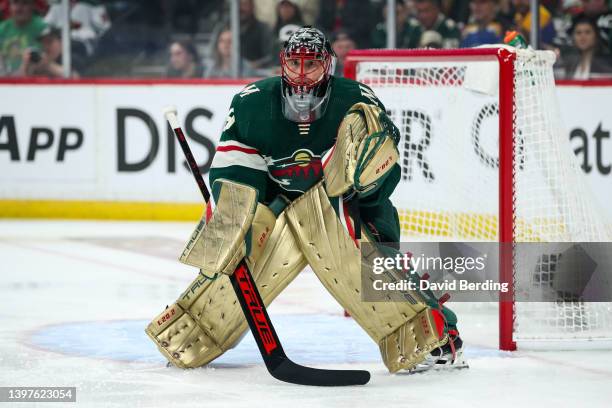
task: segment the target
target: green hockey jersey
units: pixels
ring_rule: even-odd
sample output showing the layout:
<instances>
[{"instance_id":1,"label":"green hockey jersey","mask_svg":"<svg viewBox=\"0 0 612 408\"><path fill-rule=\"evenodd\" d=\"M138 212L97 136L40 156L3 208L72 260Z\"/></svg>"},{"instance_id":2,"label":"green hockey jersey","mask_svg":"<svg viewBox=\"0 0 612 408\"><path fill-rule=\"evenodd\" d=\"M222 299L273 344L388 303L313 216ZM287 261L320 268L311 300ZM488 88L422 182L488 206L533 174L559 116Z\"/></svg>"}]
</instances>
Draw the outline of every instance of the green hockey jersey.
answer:
<instances>
[{"instance_id":1,"label":"green hockey jersey","mask_svg":"<svg viewBox=\"0 0 612 408\"><path fill-rule=\"evenodd\" d=\"M251 83L234 96L212 164L209 177L210 186L219 177L250 185L258 190L260 203L269 203L280 193L293 200L318 182L323 176L321 156L334 145L340 123L350 107L357 102L363 102L384 107L369 87L356 81L337 77L331 78L331 90L327 107L322 117L310 123L296 123L285 118L282 112L281 77L274 77ZM400 178L400 167L396 164L377 192L359 201L361 219L381 241L399 242L399 223L397 213L389 198Z\"/></svg>"}]
</instances>

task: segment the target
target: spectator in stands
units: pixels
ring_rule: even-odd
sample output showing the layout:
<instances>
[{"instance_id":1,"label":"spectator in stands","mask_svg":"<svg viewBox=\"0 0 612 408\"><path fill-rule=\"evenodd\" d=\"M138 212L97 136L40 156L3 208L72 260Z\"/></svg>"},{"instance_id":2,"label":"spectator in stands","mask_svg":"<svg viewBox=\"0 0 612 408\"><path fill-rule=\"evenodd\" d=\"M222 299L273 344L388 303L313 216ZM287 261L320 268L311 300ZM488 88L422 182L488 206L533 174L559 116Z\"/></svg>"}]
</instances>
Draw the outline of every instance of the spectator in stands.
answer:
<instances>
[{"instance_id":1,"label":"spectator in stands","mask_svg":"<svg viewBox=\"0 0 612 408\"><path fill-rule=\"evenodd\" d=\"M583 16L580 18L576 19L570 31L575 48L569 52L564 54L562 60L565 71L565 77L568 79L591 79L601 77L612 77L612 68L609 55L603 52L602 42L596 20Z\"/></svg>"},{"instance_id":2,"label":"spectator in stands","mask_svg":"<svg viewBox=\"0 0 612 408\"><path fill-rule=\"evenodd\" d=\"M515 12L514 17L515 29L521 33L529 43L530 40L531 19L530 4L530 0L512 0ZM556 35L556 32L551 14L544 6L539 6L540 22L540 46L545 48L551 46Z\"/></svg>"},{"instance_id":3,"label":"spectator in stands","mask_svg":"<svg viewBox=\"0 0 612 408\"><path fill-rule=\"evenodd\" d=\"M41 43L41 51L29 48L24 51L22 63L18 71L18 76L42 76L52 78L59 78L63 76L62 55L62 50L61 29L51 26L47 26L40 35L39 39ZM79 77L77 70L73 68L72 77Z\"/></svg>"},{"instance_id":4,"label":"spectator in stands","mask_svg":"<svg viewBox=\"0 0 612 408\"><path fill-rule=\"evenodd\" d=\"M204 69L196 49L193 43L189 41L174 41L169 48L170 56L169 66L167 70L167 77L178 78L202 78L204 74Z\"/></svg>"},{"instance_id":5,"label":"spectator in stands","mask_svg":"<svg viewBox=\"0 0 612 408\"><path fill-rule=\"evenodd\" d=\"M422 34L426 31L434 31L440 34L442 38L442 48L457 48L461 37L460 32L454 21L445 17L440 8L441 6L440 0L415 0L415 4L416 18L409 19L409 32L406 41L407 48L416 48L420 46Z\"/></svg>"},{"instance_id":6,"label":"spectator in stands","mask_svg":"<svg viewBox=\"0 0 612 408\"><path fill-rule=\"evenodd\" d=\"M396 48L406 48L409 46L406 42L409 37L410 31L409 33L408 19L410 11L406 1L402 0L397 0L396 5ZM376 25L372 34L371 43L371 47L376 48L386 48L387 40L387 31L386 27L387 11L387 6L386 2L382 9L383 20Z\"/></svg>"},{"instance_id":7,"label":"spectator in stands","mask_svg":"<svg viewBox=\"0 0 612 408\"><path fill-rule=\"evenodd\" d=\"M347 54L352 50L356 48L356 44L347 32L343 31L338 31L332 35L331 41L331 45L333 50L336 55L336 66L333 75L341 77L345 76L344 75L344 66Z\"/></svg>"},{"instance_id":8,"label":"spectator in stands","mask_svg":"<svg viewBox=\"0 0 612 408\"><path fill-rule=\"evenodd\" d=\"M602 39L604 48L610 53L612 50L612 13L608 5L607 0L582 0L583 10L583 14L574 18L579 19L584 16L589 18L596 22L599 31L599 35Z\"/></svg>"},{"instance_id":9,"label":"spectator in stands","mask_svg":"<svg viewBox=\"0 0 612 408\"><path fill-rule=\"evenodd\" d=\"M295 2L290 0L282 0L277 4L276 11L276 22L274 27L273 34L277 36L282 28L287 25L290 24L301 26L305 25L299 8Z\"/></svg>"},{"instance_id":10,"label":"spectator in stands","mask_svg":"<svg viewBox=\"0 0 612 408\"><path fill-rule=\"evenodd\" d=\"M12 17L4 21L0 22L0 74L7 75L13 75L17 73L22 63L22 57L26 49L31 48L35 49L40 47L40 43L38 39L46 26L42 18L34 14L34 0L11 0L10 7Z\"/></svg>"},{"instance_id":11,"label":"spectator in stands","mask_svg":"<svg viewBox=\"0 0 612 408\"><path fill-rule=\"evenodd\" d=\"M110 28L111 24L104 5L96 5L83 1L70 0L70 5L71 39L76 43L81 44L88 56L92 55L99 37ZM62 26L63 20L63 4L53 4L44 19L47 24L58 27Z\"/></svg>"},{"instance_id":12,"label":"spectator in stands","mask_svg":"<svg viewBox=\"0 0 612 408\"><path fill-rule=\"evenodd\" d=\"M462 34L463 38L461 43L461 47L473 47L485 44L498 44L503 42L503 37L505 32L505 28L497 18L499 0L469 0L471 15L469 24L464 29Z\"/></svg>"},{"instance_id":13,"label":"spectator in stands","mask_svg":"<svg viewBox=\"0 0 612 408\"><path fill-rule=\"evenodd\" d=\"M349 34L356 44L358 48L368 48L370 45L370 38L375 22L372 17L374 10L370 0L322 0L319 15L316 26L329 34L341 30Z\"/></svg>"},{"instance_id":14,"label":"spectator in stands","mask_svg":"<svg viewBox=\"0 0 612 408\"><path fill-rule=\"evenodd\" d=\"M232 78L232 63L231 59L232 39L232 33L228 26L219 30L213 42L212 60L208 65L203 75L207 78ZM257 76L257 72L251 68L247 61L243 59L241 61L241 69L239 73L239 77L252 77Z\"/></svg>"},{"instance_id":15,"label":"spectator in stands","mask_svg":"<svg viewBox=\"0 0 612 408\"><path fill-rule=\"evenodd\" d=\"M254 9L253 0L240 0L240 27L241 53L242 57L248 61L252 68L262 68L270 65L273 60L271 47L273 46L274 40L271 31L267 25L257 20L254 14Z\"/></svg>"}]
</instances>

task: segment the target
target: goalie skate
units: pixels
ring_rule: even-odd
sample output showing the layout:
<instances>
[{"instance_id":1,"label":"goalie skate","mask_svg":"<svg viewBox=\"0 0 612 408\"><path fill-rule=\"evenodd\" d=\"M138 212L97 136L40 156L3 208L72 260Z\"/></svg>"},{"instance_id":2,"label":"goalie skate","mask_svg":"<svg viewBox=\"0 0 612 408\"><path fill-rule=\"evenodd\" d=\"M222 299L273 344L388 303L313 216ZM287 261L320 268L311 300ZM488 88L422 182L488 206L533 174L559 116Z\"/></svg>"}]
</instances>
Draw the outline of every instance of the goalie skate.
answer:
<instances>
[{"instance_id":1,"label":"goalie skate","mask_svg":"<svg viewBox=\"0 0 612 408\"><path fill-rule=\"evenodd\" d=\"M465 360L463 354L463 343L460 337L456 336L443 346L435 350L421 363L414 368L409 370L409 374L415 374L430 371L435 371L460 369L469 368L469 366Z\"/></svg>"}]
</instances>

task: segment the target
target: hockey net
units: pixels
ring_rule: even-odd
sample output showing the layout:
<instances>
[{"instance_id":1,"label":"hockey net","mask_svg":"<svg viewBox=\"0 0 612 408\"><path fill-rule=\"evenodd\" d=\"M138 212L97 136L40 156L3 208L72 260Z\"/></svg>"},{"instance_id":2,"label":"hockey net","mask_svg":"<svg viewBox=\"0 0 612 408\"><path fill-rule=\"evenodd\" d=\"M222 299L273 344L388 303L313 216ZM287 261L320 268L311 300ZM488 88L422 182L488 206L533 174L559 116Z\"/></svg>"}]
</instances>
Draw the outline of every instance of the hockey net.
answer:
<instances>
[{"instance_id":1,"label":"hockey net","mask_svg":"<svg viewBox=\"0 0 612 408\"><path fill-rule=\"evenodd\" d=\"M401 130L400 154L402 179L392 199L399 212L403 240L531 242L612 242L612 232L586 185L562 126L556 98L553 72L554 54L546 51L517 50L502 47L458 50L370 50L351 53L345 67L345 75L369 86L385 105L391 117ZM555 276L555 254L544 254L534 266L514 248L511 260L500 266L515 288L520 281L533 291L547 291L548 303L515 302L513 297L499 303L500 349L512 350L518 345L556 341L571 349L580 340L598 340L607 346L612 338L612 309L609 303L586 303L575 297L565 297L551 289Z\"/></svg>"}]
</instances>

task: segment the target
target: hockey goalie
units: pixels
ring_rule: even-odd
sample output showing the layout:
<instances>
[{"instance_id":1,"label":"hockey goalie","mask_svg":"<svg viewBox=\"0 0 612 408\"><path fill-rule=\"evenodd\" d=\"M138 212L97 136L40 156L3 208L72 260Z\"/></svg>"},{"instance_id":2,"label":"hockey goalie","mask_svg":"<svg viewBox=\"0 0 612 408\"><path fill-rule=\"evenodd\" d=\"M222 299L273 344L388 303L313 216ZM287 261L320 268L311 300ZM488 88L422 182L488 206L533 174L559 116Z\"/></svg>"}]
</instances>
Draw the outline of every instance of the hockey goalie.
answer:
<instances>
[{"instance_id":1,"label":"hockey goalie","mask_svg":"<svg viewBox=\"0 0 612 408\"><path fill-rule=\"evenodd\" d=\"M400 236L398 215L389 198L400 179L397 148L399 132L370 88L355 81L331 76L336 60L329 42L319 30L304 26L292 35L281 51L281 75L252 83L234 96L210 172L212 198L206 207L204 219L190 238L180 260L201 270L198 276L172 307L153 320L145 330L164 356L176 367L189 368L206 365L237 344L247 329L247 324L227 277L245 257L265 304L269 304L308 264L327 290L379 346L383 362L391 372L462 364L462 342L458 333L456 316L431 292L410 291L406 302L364 302L360 296L362 263L367 266L372 254L361 254L361 243L399 242Z\"/></svg>"}]
</instances>

